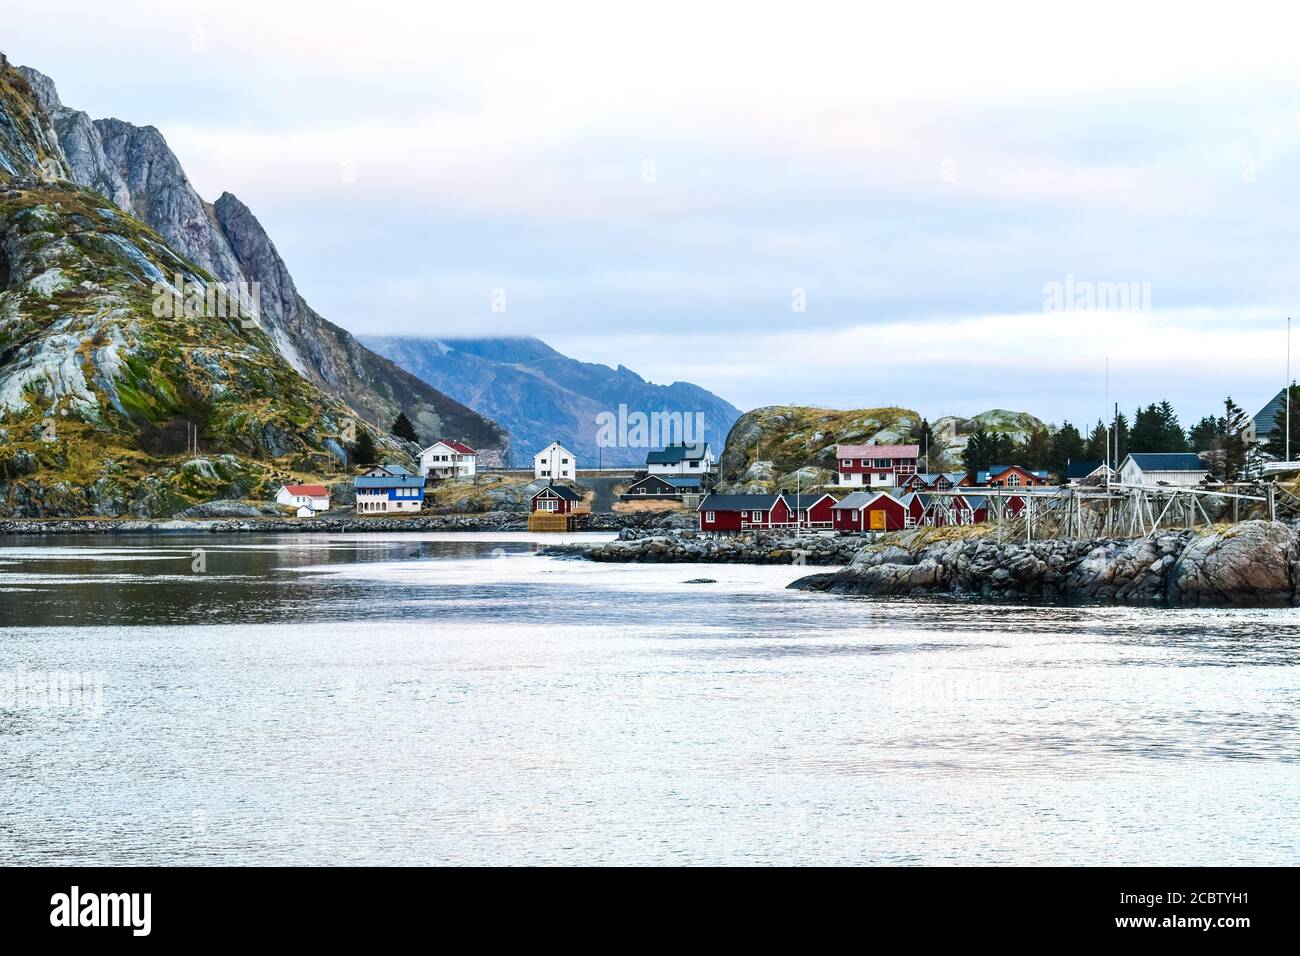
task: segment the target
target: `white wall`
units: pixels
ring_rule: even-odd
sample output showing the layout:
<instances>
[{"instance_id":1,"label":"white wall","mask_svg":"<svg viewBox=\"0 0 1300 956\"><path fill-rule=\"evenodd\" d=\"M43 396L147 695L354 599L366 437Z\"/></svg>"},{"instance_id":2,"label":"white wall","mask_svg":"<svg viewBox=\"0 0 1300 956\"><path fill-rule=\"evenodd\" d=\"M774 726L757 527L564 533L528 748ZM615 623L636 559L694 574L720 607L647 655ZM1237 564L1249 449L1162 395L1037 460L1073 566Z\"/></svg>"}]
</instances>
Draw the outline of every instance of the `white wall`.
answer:
<instances>
[{"instance_id":1,"label":"white wall","mask_svg":"<svg viewBox=\"0 0 1300 956\"><path fill-rule=\"evenodd\" d=\"M576 460L571 452L559 445L554 443L534 456L534 474L535 478L576 480Z\"/></svg>"}]
</instances>

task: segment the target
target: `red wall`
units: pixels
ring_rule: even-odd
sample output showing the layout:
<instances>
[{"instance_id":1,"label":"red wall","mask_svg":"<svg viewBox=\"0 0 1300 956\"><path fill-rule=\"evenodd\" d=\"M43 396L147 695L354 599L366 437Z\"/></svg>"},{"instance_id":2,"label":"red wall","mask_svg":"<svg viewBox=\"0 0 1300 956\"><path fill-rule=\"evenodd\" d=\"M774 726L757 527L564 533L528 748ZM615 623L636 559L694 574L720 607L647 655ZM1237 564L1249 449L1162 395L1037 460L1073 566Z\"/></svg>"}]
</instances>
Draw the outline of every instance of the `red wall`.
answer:
<instances>
[{"instance_id":1,"label":"red wall","mask_svg":"<svg viewBox=\"0 0 1300 956\"><path fill-rule=\"evenodd\" d=\"M712 523L707 521L708 507L699 509L699 528L703 531L742 531L741 511L726 511L714 509L715 519ZM760 524L764 525L785 523L790 520L790 513L783 499L778 499L772 509L762 515ZM753 518L745 518L746 530L755 526ZM745 514L751 514L755 509L745 509Z\"/></svg>"},{"instance_id":2,"label":"red wall","mask_svg":"<svg viewBox=\"0 0 1300 956\"><path fill-rule=\"evenodd\" d=\"M841 509L834 511L836 529L848 531L871 531L870 513L876 511L884 511L886 515L886 530L891 531L902 530L906 511L903 505L896 500L883 498L870 504L867 508L858 510L858 518L856 522L852 519L852 510Z\"/></svg>"},{"instance_id":3,"label":"red wall","mask_svg":"<svg viewBox=\"0 0 1300 956\"><path fill-rule=\"evenodd\" d=\"M565 499L556 497L557 505L556 510L548 513L560 514L564 514L569 512L573 503ZM544 500L552 500L550 495L539 494L532 499L531 508L534 512L538 511L538 502Z\"/></svg>"}]
</instances>

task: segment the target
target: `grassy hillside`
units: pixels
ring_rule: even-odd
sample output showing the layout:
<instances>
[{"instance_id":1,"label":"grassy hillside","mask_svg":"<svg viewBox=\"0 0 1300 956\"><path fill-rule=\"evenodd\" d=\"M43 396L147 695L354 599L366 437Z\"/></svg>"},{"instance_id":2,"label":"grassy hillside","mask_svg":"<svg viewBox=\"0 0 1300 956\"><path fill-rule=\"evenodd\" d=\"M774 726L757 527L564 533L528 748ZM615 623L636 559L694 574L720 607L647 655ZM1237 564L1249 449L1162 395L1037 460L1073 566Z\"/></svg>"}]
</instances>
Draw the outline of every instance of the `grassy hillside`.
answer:
<instances>
[{"instance_id":1,"label":"grassy hillside","mask_svg":"<svg viewBox=\"0 0 1300 956\"><path fill-rule=\"evenodd\" d=\"M159 308L159 291L191 282L204 289L212 277L176 254L155 232L93 192L62 179L47 150L49 135L22 76L0 63L0 303L0 513L23 515L131 514L164 515L202 499L264 495L279 475L337 473L355 413L302 378L287 364L259 325L200 309L172 316ZM378 436L384 456L406 459L406 450L386 436ZM201 457L189 453L191 428L196 429Z\"/></svg>"}]
</instances>

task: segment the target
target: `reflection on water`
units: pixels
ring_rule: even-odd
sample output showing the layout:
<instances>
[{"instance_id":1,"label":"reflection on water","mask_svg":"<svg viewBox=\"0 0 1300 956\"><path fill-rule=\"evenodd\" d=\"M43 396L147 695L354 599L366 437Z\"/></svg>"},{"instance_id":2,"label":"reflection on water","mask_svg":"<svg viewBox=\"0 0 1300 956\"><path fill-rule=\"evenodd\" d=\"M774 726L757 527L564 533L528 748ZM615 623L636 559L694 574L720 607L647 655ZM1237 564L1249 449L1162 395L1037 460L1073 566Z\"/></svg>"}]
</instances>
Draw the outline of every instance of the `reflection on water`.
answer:
<instances>
[{"instance_id":1,"label":"reflection on water","mask_svg":"<svg viewBox=\"0 0 1300 956\"><path fill-rule=\"evenodd\" d=\"M784 590L803 568L608 565L540 557L530 535L9 539L0 549L0 733L6 760L0 784L0 862L446 863L1294 863L1297 847L1300 623L1295 612L1002 607L847 599ZM69 674L99 692L81 697Z\"/></svg>"}]
</instances>

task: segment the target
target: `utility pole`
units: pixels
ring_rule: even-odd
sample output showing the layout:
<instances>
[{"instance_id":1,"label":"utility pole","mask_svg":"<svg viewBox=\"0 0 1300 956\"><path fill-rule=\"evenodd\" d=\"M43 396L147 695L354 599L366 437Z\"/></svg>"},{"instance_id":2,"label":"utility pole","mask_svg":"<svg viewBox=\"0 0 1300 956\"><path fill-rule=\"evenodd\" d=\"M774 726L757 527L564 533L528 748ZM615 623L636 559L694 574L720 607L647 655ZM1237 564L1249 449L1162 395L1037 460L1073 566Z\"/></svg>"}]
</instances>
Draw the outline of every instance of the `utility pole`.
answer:
<instances>
[{"instance_id":1,"label":"utility pole","mask_svg":"<svg viewBox=\"0 0 1300 956\"><path fill-rule=\"evenodd\" d=\"M1287 345L1286 349L1287 365L1285 390L1286 394L1286 421L1285 456L1287 463L1291 461L1290 441L1291 437L1291 381L1290 364L1291 342L1291 317L1287 318Z\"/></svg>"}]
</instances>

